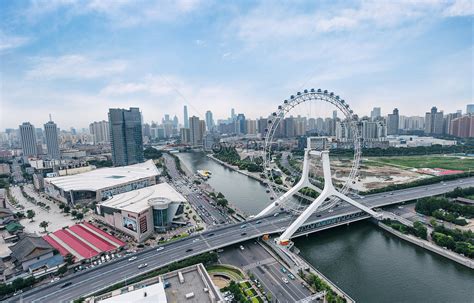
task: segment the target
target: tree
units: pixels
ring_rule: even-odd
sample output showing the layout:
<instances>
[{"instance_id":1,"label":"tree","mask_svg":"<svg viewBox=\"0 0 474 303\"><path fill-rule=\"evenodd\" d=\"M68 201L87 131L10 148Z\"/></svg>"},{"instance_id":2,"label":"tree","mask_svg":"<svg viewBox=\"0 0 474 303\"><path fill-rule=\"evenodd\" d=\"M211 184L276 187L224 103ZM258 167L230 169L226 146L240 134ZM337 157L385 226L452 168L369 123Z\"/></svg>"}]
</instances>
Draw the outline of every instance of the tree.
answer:
<instances>
[{"instance_id":1,"label":"tree","mask_svg":"<svg viewBox=\"0 0 474 303\"><path fill-rule=\"evenodd\" d=\"M75 217L76 217L77 220L82 220L84 218L84 214L79 212L78 212Z\"/></svg>"},{"instance_id":2,"label":"tree","mask_svg":"<svg viewBox=\"0 0 474 303\"><path fill-rule=\"evenodd\" d=\"M58 270L58 274L61 275L65 274L67 271L68 270L66 265L61 266Z\"/></svg>"},{"instance_id":3,"label":"tree","mask_svg":"<svg viewBox=\"0 0 474 303\"><path fill-rule=\"evenodd\" d=\"M78 213L77 210L72 210L71 213L71 215L75 217L77 214Z\"/></svg>"},{"instance_id":4,"label":"tree","mask_svg":"<svg viewBox=\"0 0 474 303\"><path fill-rule=\"evenodd\" d=\"M67 253L64 258L65 262L70 265L74 263L74 256L72 254L68 253Z\"/></svg>"},{"instance_id":5,"label":"tree","mask_svg":"<svg viewBox=\"0 0 474 303\"><path fill-rule=\"evenodd\" d=\"M35 214L34 210L27 210L27 218L31 220L32 223L33 221L34 216L35 218Z\"/></svg>"},{"instance_id":6,"label":"tree","mask_svg":"<svg viewBox=\"0 0 474 303\"><path fill-rule=\"evenodd\" d=\"M65 213L69 213L71 208L70 207L66 205L65 207L64 205L64 211Z\"/></svg>"},{"instance_id":7,"label":"tree","mask_svg":"<svg viewBox=\"0 0 474 303\"><path fill-rule=\"evenodd\" d=\"M43 228L44 228L44 232L46 233L47 232L47 228L49 224L47 221L43 221L38 225Z\"/></svg>"}]
</instances>

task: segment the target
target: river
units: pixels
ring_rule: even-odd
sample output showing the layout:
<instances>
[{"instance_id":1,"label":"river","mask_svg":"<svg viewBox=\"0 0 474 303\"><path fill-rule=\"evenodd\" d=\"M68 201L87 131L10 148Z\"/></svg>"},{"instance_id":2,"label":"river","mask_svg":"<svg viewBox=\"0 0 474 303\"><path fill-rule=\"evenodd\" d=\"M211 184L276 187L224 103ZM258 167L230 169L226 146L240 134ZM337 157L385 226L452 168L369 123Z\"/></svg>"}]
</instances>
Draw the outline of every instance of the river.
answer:
<instances>
[{"instance_id":1,"label":"river","mask_svg":"<svg viewBox=\"0 0 474 303\"><path fill-rule=\"evenodd\" d=\"M301 251L302 256L358 302L390 302L399 303L404 302L461 303L474 302L474 271L454 262L399 239L368 222L361 222L332 229L296 239L295 244ZM203 153L182 153L178 155L185 165L193 171L200 169L208 169L213 173L208 182L212 187L221 192L238 208L249 214L255 214L270 202L264 188L259 182L231 170L206 157Z\"/></svg>"}]
</instances>

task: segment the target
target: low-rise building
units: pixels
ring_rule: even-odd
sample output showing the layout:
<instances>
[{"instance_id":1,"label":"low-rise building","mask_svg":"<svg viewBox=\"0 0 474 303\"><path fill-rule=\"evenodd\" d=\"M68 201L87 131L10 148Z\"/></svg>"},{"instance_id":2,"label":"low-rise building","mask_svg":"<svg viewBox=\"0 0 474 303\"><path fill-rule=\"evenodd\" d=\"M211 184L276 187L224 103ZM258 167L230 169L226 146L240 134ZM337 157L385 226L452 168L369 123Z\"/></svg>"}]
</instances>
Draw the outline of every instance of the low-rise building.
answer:
<instances>
[{"instance_id":1,"label":"low-rise building","mask_svg":"<svg viewBox=\"0 0 474 303\"><path fill-rule=\"evenodd\" d=\"M184 206L185 198L167 183L161 183L152 186L116 195L98 204L96 211L99 215L103 217L103 221L125 233L130 235L138 241L142 241L146 239L155 231L162 232L174 225L182 225L186 224L183 218Z\"/></svg>"},{"instance_id":2,"label":"low-rise building","mask_svg":"<svg viewBox=\"0 0 474 303\"><path fill-rule=\"evenodd\" d=\"M127 166L108 168L103 168L69 176L46 178L44 180L45 193L57 200L67 203L80 203L97 202L101 201L105 198L156 184L156 180L160 173L151 159L146 162Z\"/></svg>"},{"instance_id":3,"label":"low-rise building","mask_svg":"<svg viewBox=\"0 0 474 303\"><path fill-rule=\"evenodd\" d=\"M20 266L26 272L33 273L48 265L53 267L57 265L62 263L62 256L59 260L54 254L54 248L41 237L27 235L10 248L12 252L12 259L16 266Z\"/></svg>"}]
</instances>

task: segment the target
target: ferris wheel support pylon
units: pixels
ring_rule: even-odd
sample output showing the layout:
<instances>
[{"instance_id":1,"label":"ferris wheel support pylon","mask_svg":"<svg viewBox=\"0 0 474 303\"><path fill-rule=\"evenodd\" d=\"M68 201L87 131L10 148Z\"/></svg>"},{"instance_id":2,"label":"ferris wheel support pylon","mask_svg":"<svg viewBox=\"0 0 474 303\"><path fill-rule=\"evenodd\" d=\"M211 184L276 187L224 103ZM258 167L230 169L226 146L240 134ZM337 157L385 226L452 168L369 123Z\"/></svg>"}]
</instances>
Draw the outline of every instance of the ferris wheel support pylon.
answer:
<instances>
[{"instance_id":1,"label":"ferris wheel support pylon","mask_svg":"<svg viewBox=\"0 0 474 303\"><path fill-rule=\"evenodd\" d=\"M320 151L312 150L310 144L310 138L308 138L308 146L305 151L305 154L317 156L321 158L323 169L324 183L324 187L322 191L319 195L296 219L281 235L277 240L277 243L284 246L288 244L292 236L298 229L321 205L325 200L331 197L336 197L351 204L352 205L366 212L376 218L380 218L382 215L374 211L370 208L355 201L341 192L337 191L332 182L329 157L329 151L327 150ZM309 179L308 170L303 170L302 179ZM309 167L309 157L305 157L303 167Z\"/></svg>"},{"instance_id":2,"label":"ferris wheel support pylon","mask_svg":"<svg viewBox=\"0 0 474 303\"><path fill-rule=\"evenodd\" d=\"M312 184L309 179L309 156L310 150L305 148L302 176L296 185L294 186L286 192L274 202L272 203L254 217L261 217L271 213L279 207L282 203L295 194L301 189L306 187L314 190L319 193L322 190Z\"/></svg>"}]
</instances>

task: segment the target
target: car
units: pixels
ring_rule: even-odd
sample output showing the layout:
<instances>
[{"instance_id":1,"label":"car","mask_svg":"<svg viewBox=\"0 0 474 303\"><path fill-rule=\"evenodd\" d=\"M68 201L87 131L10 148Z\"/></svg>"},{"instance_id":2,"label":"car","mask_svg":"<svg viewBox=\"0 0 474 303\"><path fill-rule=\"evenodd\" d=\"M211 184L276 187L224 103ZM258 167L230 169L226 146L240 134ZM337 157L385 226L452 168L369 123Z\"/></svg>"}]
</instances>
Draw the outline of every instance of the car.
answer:
<instances>
[{"instance_id":1,"label":"car","mask_svg":"<svg viewBox=\"0 0 474 303\"><path fill-rule=\"evenodd\" d=\"M259 219L258 222L257 220L255 224L260 224L261 222Z\"/></svg>"},{"instance_id":2,"label":"car","mask_svg":"<svg viewBox=\"0 0 474 303\"><path fill-rule=\"evenodd\" d=\"M188 248L186 251L186 252L190 252L194 250L192 248Z\"/></svg>"},{"instance_id":3,"label":"car","mask_svg":"<svg viewBox=\"0 0 474 303\"><path fill-rule=\"evenodd\" d=\"M274 214L274 217L276 217L280 214L278 212Z\"/></svg>"},{"instance_id":4,"label":"car","mask_svg":"<svg viewBox=\"0 0 474 303\"><path fill-rule=\"evenodd\" d=\"M282 277L282 281L286 284L288 284L289 283L288 279L287 279L284 277Z\"/></svg>"},{"instance_id":5,"label":"car","mask_svg":"<svg viewBox=\"0 0 474 303\"><path fill-rule=\"evenodd\" d=\"M147 263L143 263L139 265L138 268L139 269L144 268L148 266Z\"/></svg>"},{"instance_id":6,"label":"car","mask_svg":"<svg viewBox=\"0 0 474 303\"><path fill-rule=\"evenodd\" d=\"M207 237L211 237L215 235L214 233L211 233L207 235Z\"/></svg>"},{"instance_id":7,"label":"car","mask_svg":"<svg viewBox=\"0 0 474 303\"><path fill-rule=\"evenodd\" d=\"M241 232L241 236L243 236L247 235L246 231L245 233L244 231L242 234Z\"/></svg>"},{"instance_id":8,"label":"car","mask_svg":"<svg viewBox=\"0 0 474 303\"><path fill-rule=\"evenodd\" d=\"M242 245L240 245L240 249L243 250L244 250L244 246Z\"/></svg>"},{"instance_id":9,"label":"car","mask_svg":"<svg viewBox=\"0 0 474 303\"><path fill-rule=\"evenodd\" d=\"M289 273L288 272L288 276L291 280L295 280L295 276L293 274Z\"/></svg>"},{"instance_id":10,"label":"car","mask_svg":"<svg viewBox=\"0 0 474 303\"><path fill-rule=\"evenodd\" d=\"M285 273L288 271L283 267L281 267L280 271L281 269L281 272Z\"/></svg>"},{"instance_id":11,"label":"car","mask_svg":"<svg viewBox=\"0 0 474 303\"><path fill-rule=\"evenodd\" d=\"M158 251L164 250L164 247L162 246L160 247L159 247L155 250Z\"/></svg>"},{"instance_id":12,"label":"car","mask_svg":"<svg viewBox=\"0 0 474 303\"><path fill-rule=\"evenodd\" d=\"M317 214L316 217L321 217L321 214Z\"/></svg>"},{"instance_id":13,"label":"car","mask_svg":"<svg viewBox=\"0 0 474 303\"><path fill-rule=\"evenodd\" d=\"M61 287L61 288L65 288L73 284L71 283L73 282L68 282L64 283Z\"/></svg>"},{"instance_id":14,"label":"car","mask_svg":"<svg viewBox=\"0 0 474 303\"><path fill-rule=\"evenodd\" d=\"M130 262L131 262L137 259L137 257L135 256L132 257L127 260Z\"/></svg>"},{"instance_id":15,"label":"car","mask_svg":"<svg viewBox=\"0 0 474 303\"><path fill-rule=\"evenodd\" d=\"M327 212L331 213L335 210L331 209L328 209L330 210Z\"/></svg>"},{"instance_id":16,"label":"car","mask_svg":"<svg viewBox=\"0 0 474 303\"><path fill-rule=\"evenodd\" d=\"M199 241L201 239L197 238L195 239L191 242L195 243Z\"/></svg>"},{"instance_id":17,"label":"car","mask_svg":"<svg viewBox=\"0 0 474 303\"><path fill-rule=\"evenodd\" d=\"M246 227L248 225L244 224L239 227L242 229Z\"/></svg>"}]
</instances>

